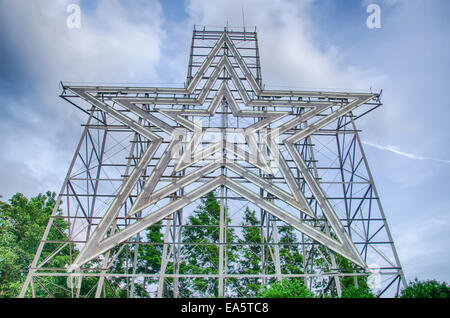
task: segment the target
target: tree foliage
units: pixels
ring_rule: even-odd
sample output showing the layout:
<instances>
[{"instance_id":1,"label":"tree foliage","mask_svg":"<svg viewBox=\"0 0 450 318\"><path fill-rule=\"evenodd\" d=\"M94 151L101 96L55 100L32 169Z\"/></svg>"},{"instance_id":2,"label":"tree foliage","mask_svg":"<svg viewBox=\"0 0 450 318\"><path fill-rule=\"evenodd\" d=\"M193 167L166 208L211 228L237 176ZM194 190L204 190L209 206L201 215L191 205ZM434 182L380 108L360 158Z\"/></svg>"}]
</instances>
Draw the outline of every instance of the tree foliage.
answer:
<instances>
[{"instance_id":1,"label":"tree foliage","mask_svg":"<svg viewBox=\"0 0 450 318\"><path fill-rule=\"evenodd\" d=\"M189 274L203 274L218 273L219 265L219 235L220 213L220 203L215 197L214 192L210 192L202 200L200 205L194 210L193 214L189 217L185 228L183 232L183 243L186 244L183 251L183 257L182 272ZM185 282L188 284L184 287L183 297L199 296L204 297L218 297L218 279L205 279L195 278ZM230 267L236 259L237 255L235 245L227 248L225 252L228 263ZM235 242L234 230L227 227L226 234L226 242L231 243ZM231 220L227 215L225 221L228 225Z\"/></svg>"},{"instance_id":2,"label":"tree foliage","mask_svg":"<svg viewBox=\"0 0 450 318\"><path fill-rule=\"evenodd\" d=\"M261 272L262 260L261 261L262 248L261 244L262 240L261 232L258 226L260 222L256 216L256 212L251 210L246 206L241 224L242 228L242 238L239 239L240 247L238 271L244 274L257 274ZM260 283L257 278L243 278L239 279L238 284L239 295L243 295L246 297L255 297L260 288Z\"/></svg>"},{"instance_id":3,"label":"tree foliage","mask_svg":"<svg viewBox=\"0 0 450 318\"><path fill-rule=\"evenodd\" d=\"M368 276L344 276L339 278L342 290L342 298L374 298L375 296L370 288L368 284ZM339 255L335 255L335 259L338 267L341 272L345 272L349 273L352 272L354 265L350 261Z\"/></svg>"},{"instance_id":4,"label":"tree foliage","mask_svg":"<svg viewBox=\"0 0 450 318\"><path fill-rule=\"evenodd\" d=\"M257 295L257 297L264 298L314 298L314 294L312 294L304 284L302 279L294 278L292 279L283 279L282 281L270 284L261 289Z\"/></svg>"},{"instance_id":5,"label":"tree foliage","mask_svg":"<svg viewBox=\"0 0 450 318\"><path fill-rule=\"evenodd\" d=\"M56 193L47 192L28 199L18 192L7 202L0 202L0 297L17 297L22 287L29 268L56 203ZM182 241L185 245L182 251L182 259L179 273L184 274L203 274L218 273L219 263L219 241L220 203L212 192L205 196L184 225ZM226 241L232 244L225 249L225 255L228 273L237 272L245 274L261 274L263 255L267 268L273 268L273 261L271 253L263 253L264 246L260 243L266 242L260 229L261 222L253 211L247 207L243 215L241 232L237 234L233 228L226 228ZM239 297L288 298L334 297L338 295L310 293L303 278L284 279L280 281L271 280L265 287L261 287L262 281L255 277L236 279L229 279L226 284L232 293ZM151 244L140 244L137 250L138 256L135 270L137 274L142 273L156 274L160 271L163 246L162 222L160 222L145 230L142 242ZM291 226L278 226L280 262L283 274L303 273L303 260L298 245L289 243L296 242L296 234ZM450 298L450 285L433 280L420 281L416 278L401 294L401 298ZM181 297L218 297L218 279L189 278L179 280L180 293ZM34 284L35 297L73 297L67 287L66 277L44 277ZM373 298L374 296L367 283L367 276L347 276L340 278L343 298ZM76 247L68 244L56 254L50 258L45 266L56 268L65 268L78 253ZM103 297L128 297L130 284L119 279L107 282L104 287ZM68 226L63 218L55 217L46 239L51 242L64 241ZM131 258L135 251L124 249L112 264L112 272L130 269ZM148 278L134 282L135 297L149 297L147 285L158 283L156 278ZM80 294L90 298L94 296L98 279L93 277L83 278ZM336 264L340 271L351 273L354 269L352 264L343 257L335 255ZM41 254L41 260L45 259L61 245L46 243ZM173 293L170 285L173 279L166 280L164 295L170 297ZM174 272L174 263L168 262L166 272ZM226 224L231 222L225 208ZM317 263L319 268L325 264ZM56 216L60 213L57 209Z\"/></svg>"},{"instance_id":6,"label":"tree foliage","mask_svg":"<svg viewBox=\"0 0 450 318\"><path fill-rule=\"evenodd\" d=\"M345 287L342 292L342 298L374 298L375 296L371 291L369 288L364 288L360 287L358 288L353 285L348 285L350 286Z\"/></svg>"},{"instance_id":7,"label":"tree foliage","mask_svg":"<svg viewBox=\"0 0 450 318\"><path fill-rule=\"evenodd\" d=\"M161 270L161 258L163 250L163 245L160 243L164 242L162 231L161 233L162 222L159 222L154 226L147 228L144 234L144 242L153 244L140 244L138 250L138 257L136 267L136 273L156 274ZM141 283L135 283L136 293L136 297L149 297L147 290L147 285L155 282L156 280L152 278L144 278Z\"/></svg>"},{"instance_id":8,"label":"tree foliage","mask_svg":"<svg viewBox=\"0 0 450 318\"><path fill-rule=\"evenodd\" d=\"M403 298L450 298L450 285L445 282L439 282L436 280L430 280L420 281L416 278L414 281L410 282L408 287L402 290L400 297Z\"/></svg>"},{"instance_id":9,"label":"tree foliage","mask_svg":"<svg viewBox=\"0 0 450 318\"><path fill-rule=\"evenodd\" d=\"M280 258L280 262L282 270L282 274L299 274L303 273L303 257L300 250L298 245L291 244L296 242L296 237L294 232L294 228L290 226L279 227Z\"/></svg>"},{"instance_id":10,"label":"tree foliage","mask_svg":"<svg viewBox=\"0 0 450 318\"><path fill-rule=\"evenodd\" d=\"M17 297L28 272L28 268L33 259L51 214L55 205L55 193L48 192L44 195L40 194L35 197L28 200L24 195L18 193L13 196L8 203L0 201L0 297ZM36 286L36 296L42 296L46 294L45 289L50 289L50 285L55 284L59 284L66 285L64 278L59 278L55 277L51 278L42 278ZM64 220L56 218L53 226L48 235L48 240L60 240L67 226ZM63 267L69 263L69 245L56 256L50 259L48 266L55 267ZM53 251L54 246L46 244L42 252L43 259ZM54 296L61 296L65 294L63 290L54 290Z\"/></svg>"}]
</instances>

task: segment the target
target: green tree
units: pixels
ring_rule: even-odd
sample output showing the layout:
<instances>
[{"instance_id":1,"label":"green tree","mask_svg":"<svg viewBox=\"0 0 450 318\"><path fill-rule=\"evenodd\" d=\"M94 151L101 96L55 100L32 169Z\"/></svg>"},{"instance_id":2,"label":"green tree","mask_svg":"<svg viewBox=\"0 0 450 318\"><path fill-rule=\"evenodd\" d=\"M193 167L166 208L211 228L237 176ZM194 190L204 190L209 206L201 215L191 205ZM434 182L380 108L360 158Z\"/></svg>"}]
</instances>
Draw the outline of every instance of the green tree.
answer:
<instances>
[{"instance_id":1,"label":"green tree","mask_svg":"<svg viewBox=\"0 0 450 318\"><path fill-rule=\"evenodd\" d=\"M20 193L15 194L8 203L0 201L0 297L17 297L23 284L36 251L56 202L54 193L48 192L44 195L40 194L29 200ZM41 277L36 285L35 291L36 297L46 297L49 291L55 297L67 297L67 290L63 289L67 286L66 277ZM55 218L47 239L51 241L61 240L67 228L67 223L61 218ZM70 251L73 246L68 245L55 256L50 259L46 266L53 267L63 267L69 263ZM45 244L41 259L45 259L55 248L55 244ZM60 289L54 286L61 286Z\"/></svg>"},{"instance_id":2,"label":"green tree","mask_svg":"<svg viewBox=\"0 0 450 318\"><path fill-rule=\"evenodd\" d=\"M314 294L310 292L304 284L302 279L293 278L291 279L284 279L280 282L275 282L265 287L259 292L257 296L261 298L314 298Z\"/></svg>"},{"instance_id":3,"label":"green tree","mask_svg":"<svg viewBox=\"0 0 450 318\"><path fill-rule=\"evenodd\" d=\"M158 222L139 234L139 243L134 244L131 240L123 249L119 246L114 247L111 251L111 255L118 253L109 267L109 273L129 274L133 272L137 274L155 274L160 271L162 250L163 236L161 232L162 222ZM146 277L138 279L127 277L110 277L102 283L104 287L100 297L111 298L127 298L131 297L131 289L134 288L133 297L142 298L147 298L153 296L148 293L149 285L158 283L158 278ZM135 257L136 252L136 268L133 268ZM101 266L101 264L93 265L89 267ZM94 278L96 284L99 278Z\"/></svg>"},{"instance_id":4,"label":"green tree","mask_svg":"<svg viewBox=\"0 0 450 318\"><path fill-rule=\"evenodd\" d=\"M358 288L353 285L348 285L350 286L345 287L342 292L342 298L373 298L375 297L371 290L367 288Z\"/></svg>"},{"instance_id":5,"label":"green tree","mask_svg":"<svg viewBox=\"0 0 450 318\"><path fill-rule=\"evenodd\" d=\"M431 280L419 281L416 277L415 280L409 283L409 286L402 291L400 297L403 298L450 298L450 285L445 282L439 282L436 280Z\"/></svg>"},{"instance_id":6,"label":"green tree","mask_svg":"<svg viewBox=\"0 0 450 318\"><path fill-rule=\"evenodd\" d=\"M244 212L244 216L241 225L243 225L241 242L242 246L239 257L240 273L249 274L259 274L262 270L262 238L260 226L261 222L256 216L256 212L251 210L247 207ZM299 274L303 273L303 259L297 244L293 244L297 239L293 228L289 226L278 226L279 242L279 252L281 271L282 274ZM261 287L261 281L257 278L241 278L239 284L239 290L241 295L245 297L252 297L256 296ZM273 252L268 254L268 257L265 262L270 271L274 273L274 262L272 258Z\"/></svg>"},{"instance_id":7,"label":"green tree","mask_svg":"<svg viewBox=\"0 0 450 318\"><path fill-rule=\"evenodd\" d=\"M149 244L139 244L137 266L136 273L155 274L159 272L161 267L161 259L163 248L162 242L164 242L163 235L161 232L162 222L160 222L149 228L145 231L144 242ZM147 285L157 283L157 279L151 278L144 278L141 284L135 283L136 289L136 296L141 297L149 297L147 290Z\"/></svg>"},{"instance_id":8,"label":"green tree","mask_svg":"<svg viewBox=\"0 0 450 318\"><path fill-rule=\"evenodd\" d=\"M342 290L342 298L374 298L375 296L370 288L368 284L368 276L344 276L339 278ZM344 273L349 273L353 272L354 265L347 259L339 255L335 255L337 266L340 271Z\"/></svg>"},{"instance_id":9,"label":"green tree","mask_svg":"<svg viewBox=\"0 0 450 318\"><path fill-rule=\"evenodd\" d=\"M251 210L247 207L244 212L243 220L241 223L242 227L242 239L238 239L241 244L239 259L239 273L246 274L260 274L262 265L261 262L262 246L260 245L262 240L261 231L258 225L260 225L260 221L256 216L256 212ZM260 283L257 278L241 278L238 283L239 296L246 297L255 297L260 288Z\"/></svg>"},{"instance_id":10,"label":"green tree","mask_svg":"<svg viewBox=\"0 0 450 318\"><path fill-rule=\"evenodd\" d=\"M297 240L293 227L289 226L279 227L280 255L280 259L281 271L284 274L299 274L303 273L303 257L298 245L292 243L296 242Z\"/></svg>"},{"instance_id":11,"label":"green tree","mask_svg":"<svg viewBox=\"0 0 450 318\"><path fill-rule=\"evenodd\" d=\"M201 200L201 204L194 210L193 214L189 217L183 232L183 244L186 244L183 253L184 261L179 271L188 274L205 274L218 273L219 263L219 235L220 213L220 203L216 198L214 192L210 192ZM183 297L199 296L206 297L218 297L218 279L205 279L195 278L186 281L186 288L183 289ZM236 259L236 246L229 246L225 252L228 266L227 271L232 270L231 266ZM229 244L235 242L235 237L233 229L228 228L226 232L226 240ZM230 218L226 216L226 224L230 223Z\"/></svg>"}]
</instances>

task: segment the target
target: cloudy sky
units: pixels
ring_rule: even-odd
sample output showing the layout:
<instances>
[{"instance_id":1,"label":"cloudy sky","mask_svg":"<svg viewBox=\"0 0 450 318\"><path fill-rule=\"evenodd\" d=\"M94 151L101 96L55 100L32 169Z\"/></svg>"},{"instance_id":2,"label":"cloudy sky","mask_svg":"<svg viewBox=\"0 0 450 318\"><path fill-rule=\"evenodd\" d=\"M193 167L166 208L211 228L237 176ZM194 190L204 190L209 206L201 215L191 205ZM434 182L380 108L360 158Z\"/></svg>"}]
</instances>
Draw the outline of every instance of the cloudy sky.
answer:
<instances>
[{"instance_id":1,"label":"cloudy sky","mask_svg":"<svg viewBox=\"0 0 450 318\"><path fill-rule=\"evenodd\" d=\"M212 26L238 26L257 27L264 84L271 88L376 90L383 89L383 106L359 121L366 152L407 278L450 280L450 146L449 116L450 112L448 72L450 68L450 22L448 18L450 2L446 0L303 0L170 1L134 0L130 1L108 0L0 0L0 194L5 200L18 191L30 197L47 190L59 191L81 132L80 124L86 119L79 111L59 98L61 82L99 83L182 84L185 79L193 24ZM366 24L369 13L365 10L370 3L377 3L381 9L381 29L369 29ZM68 6L73 2L81 7L81 28L67 28Z\"/></svg>"}]
</instances>

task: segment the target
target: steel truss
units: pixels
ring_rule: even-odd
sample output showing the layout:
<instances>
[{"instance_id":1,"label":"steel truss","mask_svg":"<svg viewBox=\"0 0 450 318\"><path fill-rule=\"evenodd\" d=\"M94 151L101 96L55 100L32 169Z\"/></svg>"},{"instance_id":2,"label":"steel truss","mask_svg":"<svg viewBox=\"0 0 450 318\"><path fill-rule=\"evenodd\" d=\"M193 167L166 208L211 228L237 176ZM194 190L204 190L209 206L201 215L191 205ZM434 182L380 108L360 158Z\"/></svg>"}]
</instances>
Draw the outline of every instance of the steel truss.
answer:
<instances>
[{"instance_id":1,"label":"steel truss","mask_svg":"<svg viewBox=\"0 0 450 318\"><path fill-rule=\"evenodd\" d=\"M364 93L281 90L267 90L263 88L256 30L252 31L225 28L221 30L194 28L186 85L182 87L122 87L63 84L61 97L87 114L88 118L58 198L57 203L30 268L20 296L35 296L35 288L41 288L51 296L62 292L71 297L103 297L107 295L134 297L141 295L152 297L185 297L187 285L195 279L214 281L218 296L247 297L235 282L249 278L261 285L289 277L301 278L311 290L342 296L342 279L352 277L355 285L362 284L358 277L370 276L379 295L395 295L406 282L355 123L357 119L381 105L379 93ZM200 202L211 190L220 203L220 214L216 223L202 226L218 231L217 241L185 242L185 231L195 226L186 221ZM213 271L200 273L187 270L184 265L187 247L218 246L218 260ZM228 259L230 249L246 250L257 245L260 270L256 273L239 267L239 258ZM161 254L157 270L143 266L142 249L153 245ZM244 228L259 228L260 242L230 240L227 233L240 237ZM301 253L301 264L296 264L296 271L287 268L285 251ZM246 208L256 211L260 224L243 225L243 213ZM142 233L151 228L160 229L162 241L154 242ZM294 228L296 235L288 243L280 238L280 233L287 228ZM55 268L53 260L64 253L70 262ZM57 284L50 277L63 278ZM90 290L81 288L89 283Z\"/></svg>"}]
</instances>

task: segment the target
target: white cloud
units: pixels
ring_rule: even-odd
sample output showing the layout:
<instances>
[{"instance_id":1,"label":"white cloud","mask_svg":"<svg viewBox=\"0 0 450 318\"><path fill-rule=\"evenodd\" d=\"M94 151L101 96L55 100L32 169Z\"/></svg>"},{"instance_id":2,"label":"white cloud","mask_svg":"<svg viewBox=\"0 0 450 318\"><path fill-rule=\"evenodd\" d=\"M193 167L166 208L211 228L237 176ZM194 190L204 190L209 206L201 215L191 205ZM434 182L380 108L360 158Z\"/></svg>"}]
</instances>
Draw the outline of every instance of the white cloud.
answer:
<instances>
[{"instance_id":1,"label":"white cloud","mask_svg":"<svg viewBox=\"0 0 450 318\"><path fill-rule=\"evenodd\" d=\"M162 21L162 9L157 1L134 1L124 8L122 2L115 0L100 0L96 8L92 9L81 6L81 15L82 23L80 29L69 29L66 24L67 17L66 6L73 1L65 0L63 1L18 1L2 3L3 18L11 26L10 35L23 54L22 59L33 72L36 77L47 80L90 81L139 81L145 76L156 77L155 65L161 58L160 47L164 33L161 27Z\"/></svg>"},{"instance_id":2,"label":"white cloud","mask_svg":"<svg viewBox=\"0 0 450 318\"><path fill-rule=\"evenodd\" d=\"M406 157L415 160L429 160L444 163L450 164L450 160L439 159L427 157L420 156L410 153L402 151L399 150L399 147L390 145L385 146L377 144L372 142L366 141L362 141L363 144L382 150L389 151L398 155Z\"/></svg>"},{"instance_id":3,"label":"white cloud","mask_svg":"<svg viewBox=\"0 0 450 318\"><path fill-rule=\"evenodd\" d=\"M317 33L308 13L314 1L309 0L299 1L289 1L251 0L244 2L246 25L250 28L255 26L257 27L262 66L263 82L270 87L285 86L292 88L306 88L362 90L366 91L375 86L383 77L372 69L366 70L346 65L341 60L340 48L335 45L322 49L315 37ZM217 1L191 0L188 5L187 11L191 18L192 23L210 26L225 25L242 27L241 1Z\"/></svg>"},{"instance_id":4,"label":"white cloud","mask_svg":"<svg viewBox=\"0 0 450 318\"><path fill-rule=\"evenodd\" d=\"M1 149L7 149L0 157L0 165L14 169L7 173L18 176L28 176L28 181L23 181L24 186L28 184L34 186L36 192L50 190L58 191L67 169L81 131L80 124L86 120L85 115L57 96L62 92L58 81L78 82L117 83L132 83L148 81L161 81L156 67L162 58L161 46L166 35L162 28L163 21L161 4L156 0L127 2L116 0L99 0L95 7L85 7L81 1L81 29L69 29L66 24L66 20L69 15L66 11L67 5L74 2L69 0L50 1L46 0L34 1L0 1L0 16L5 41L1 44L7 47L15 53L14 61L25 70L21 78L16 79L14 74L1 74L4 79L20 89L23 94L5 95L1 96L1 112L0 123L2 130ZM2 178L0 185L0 192L6 197L18 191L34 195L20 186L21 182L10 182Z\"/></svg>"}]
</instances>

